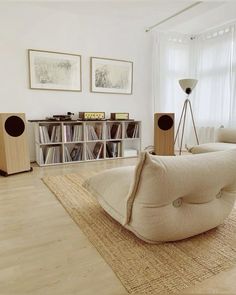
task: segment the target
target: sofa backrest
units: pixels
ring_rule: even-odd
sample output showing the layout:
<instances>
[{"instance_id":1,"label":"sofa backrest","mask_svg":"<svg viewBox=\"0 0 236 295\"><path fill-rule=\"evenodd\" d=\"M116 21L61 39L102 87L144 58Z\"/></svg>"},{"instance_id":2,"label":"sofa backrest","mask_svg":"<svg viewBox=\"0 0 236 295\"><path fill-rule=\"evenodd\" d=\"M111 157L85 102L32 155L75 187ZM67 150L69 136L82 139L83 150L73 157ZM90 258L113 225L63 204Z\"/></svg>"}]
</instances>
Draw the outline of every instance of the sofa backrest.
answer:
<instances>
[{"instance_id":1,"label":"sofa backrest","mask_svg":"<svg viewBox=\"0 0 236 295\"><path fill-rule=\"evenodd\" d=\"M236 149L228 151L216 152L202 154L181 156L153 156L146 152L141 155L138 165L136 167L135 178L127 198L127 205L126 223L129 223L132 213L133 207L137 206L153 208L165 207L170 205L177 206L179 201L194 204L202 204L210 202L220 194L222 190L236 191Z\"/></svg>"},{"instance_id":2,"label":"sofa backrest","mask_svg":"<svg viewBox=\"0 0 236 295\"><path fill-rule=\"evenodd\" d=\"M236 196L236 148L228 151L216 152L202 154L181 156L153 156L147 153L142 154L135 171L135 177L126 201L126 211L124 225L144 240L151 242L162 241L173 241L185 238L204 232L217 226L223 222L233 208Z\"/></svg>"},{"instance_id":3,"label":"sofa backrest","mask_svg":"<svg viewBox=\"0 0 236 295\"><path fill-rule=\"evenodd\" d=\"M217 140L216 140L217 142L232 143L236 143L236 128L219 128L217 131Z\"/></svg>"}]
</instances>

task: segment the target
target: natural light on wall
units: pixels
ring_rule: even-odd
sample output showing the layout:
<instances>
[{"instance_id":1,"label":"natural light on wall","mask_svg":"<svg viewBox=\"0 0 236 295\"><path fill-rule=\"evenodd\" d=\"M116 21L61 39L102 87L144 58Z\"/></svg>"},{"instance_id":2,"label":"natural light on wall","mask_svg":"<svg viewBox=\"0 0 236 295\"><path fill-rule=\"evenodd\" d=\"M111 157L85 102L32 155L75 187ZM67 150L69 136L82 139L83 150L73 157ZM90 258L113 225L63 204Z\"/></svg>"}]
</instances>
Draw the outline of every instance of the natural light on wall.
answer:
<instances>
[{"instance_id":1,"label":"natural light on wall","mask_svg":"<svg viewBox=\"0 0 236 295\"><path fill-rule=\"evenodd\" d=\"M154 32L154 61L153 78L154 112L175 112L177 122L179 117L182 103L185 98L178 84L178 80L184 78L196 78L199 82L191 98L194 115L200 138L200 142L206 142L214 140L214 128L218 128L222 125L227 126L236 126L236 118L232 115L236 113L236 43L235 24L231 24L197 36L190 36L172 33L170 34ZM191 129L188 133L188 142L191 142Z\"/></svg>"}]
</instances>

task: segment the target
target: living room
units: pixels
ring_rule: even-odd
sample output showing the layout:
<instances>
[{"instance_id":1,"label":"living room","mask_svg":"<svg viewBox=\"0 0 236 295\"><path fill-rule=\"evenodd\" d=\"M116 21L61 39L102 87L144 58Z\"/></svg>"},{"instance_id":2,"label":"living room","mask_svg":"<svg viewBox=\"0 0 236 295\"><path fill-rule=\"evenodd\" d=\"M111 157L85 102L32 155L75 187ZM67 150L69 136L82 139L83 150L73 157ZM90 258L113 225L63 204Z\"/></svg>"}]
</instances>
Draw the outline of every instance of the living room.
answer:
<instances>
[{"instance_id":1,"label":"living room","mask_svg":"<svg viewBox=\"0 0 236 295\"><path fill-rule=\"evenodd\" d=\"M79 1L0 1L1 96L0 131L0 171L1 261L0 283L1 294L131 294L236 294L236 246L235 242L236 218L234 203L235 198L236 168L234 149L236 141L235 101L236 81L236 3L232 1L186 1L133 0Z\"/></svg>"}]
</instances>

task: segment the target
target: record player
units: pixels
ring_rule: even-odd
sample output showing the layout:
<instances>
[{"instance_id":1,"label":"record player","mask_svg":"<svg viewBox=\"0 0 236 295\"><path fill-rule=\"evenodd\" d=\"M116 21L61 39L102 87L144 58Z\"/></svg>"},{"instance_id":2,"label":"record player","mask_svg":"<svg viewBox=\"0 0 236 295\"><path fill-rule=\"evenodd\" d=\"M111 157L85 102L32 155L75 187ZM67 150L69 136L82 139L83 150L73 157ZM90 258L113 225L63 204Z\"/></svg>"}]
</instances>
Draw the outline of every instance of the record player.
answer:
<instances>
[{"instance_id":1,"label":"record player","mask_svg":"<svg viewBox=\"0 0 236 295\"><path fill-rule=\"evenodd\" d=\"M73 117L74 113L69 112L68 111L66 115L53 115L52 117L48 117L46 118L47 120L60 121L71 121L72 119L72 115Z\"/></svg>"}]
</instances>

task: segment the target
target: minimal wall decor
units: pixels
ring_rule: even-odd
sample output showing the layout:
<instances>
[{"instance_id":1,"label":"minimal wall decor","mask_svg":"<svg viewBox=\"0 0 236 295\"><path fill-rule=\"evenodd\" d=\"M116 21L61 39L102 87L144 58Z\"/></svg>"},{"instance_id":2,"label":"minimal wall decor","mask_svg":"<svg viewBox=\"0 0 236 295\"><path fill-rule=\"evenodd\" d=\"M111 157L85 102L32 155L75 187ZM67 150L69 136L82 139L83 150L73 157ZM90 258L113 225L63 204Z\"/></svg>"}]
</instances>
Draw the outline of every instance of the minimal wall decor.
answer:
<instances>
[{"instance_id":1,"label":"minimal wall decor","mask_svg":"<svg viewBox=\"0 0 236 295\"><path fill-rule=\"evenodd\" d=\"M53 90L76 91L81 91L82 87L81 76L81 56L76 54L46 51L30 49L28 51L29 63L30 89Z\"/></svg>"},{"instance_id":2,"label":"minimal wall decor","mask_svg":"<svg viewBox=\"0 0 236 295\"><path fill-rule=\"evenodd\" d=\"M129 61L120 60L105 58L91 57L91 82L90 80L91 86L91 92L107 93L124 94L132 94L133 80L133 62Z\"/></svg>"}]
</instances>

